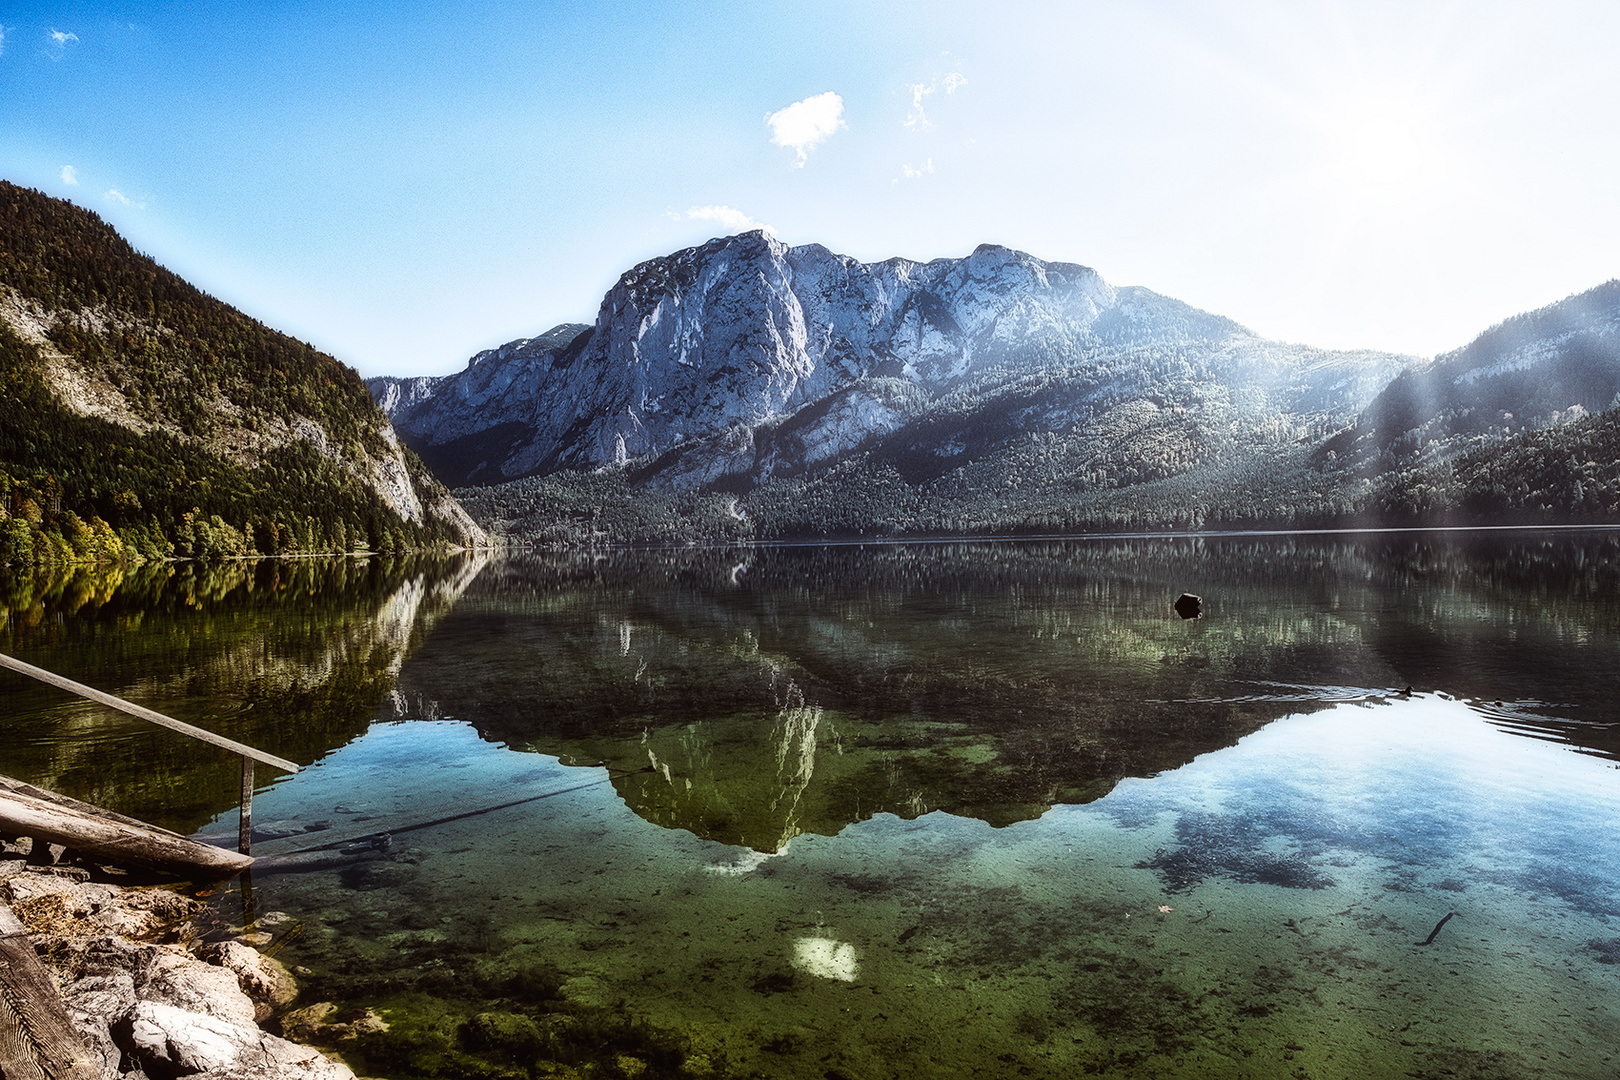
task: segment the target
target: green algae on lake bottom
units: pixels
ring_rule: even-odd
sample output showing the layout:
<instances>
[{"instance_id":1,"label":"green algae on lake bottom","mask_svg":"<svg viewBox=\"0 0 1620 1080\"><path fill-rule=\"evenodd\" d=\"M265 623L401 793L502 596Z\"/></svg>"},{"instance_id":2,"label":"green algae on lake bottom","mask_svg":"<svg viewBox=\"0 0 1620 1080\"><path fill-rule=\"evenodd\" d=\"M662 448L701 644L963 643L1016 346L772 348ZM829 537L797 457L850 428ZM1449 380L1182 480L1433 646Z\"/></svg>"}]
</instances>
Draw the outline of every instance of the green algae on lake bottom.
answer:
<instances>
[{"instance_id":1,"label":"green algae on lake bottom","mask_svg":"<svg viewBox=\"0 0 1620 1080\"><path fill-rule=\"evenodd\" d=\"M1293 716L1166 775L1122 782L1107 798L1001 828L934 812L911 821L881 814L830 837L803 834L769 855L650 825L615 798L604 769L577 770L489 745L457 722L385 724L263 799L278 816L332 815L335 804L379 815L424 802L573 790L393 839L403 861L366 863L345 874L271 876L254 883L255 904L303 913L305 928L282 955L311 969L308 993L378 1008L400 1027L361 1051L364 1065L403 1075L545 1075L541 1060L591 1066L592 1075L939 1076L972 1075L1586 1077L1613 1075L1620 1002L1601 943L1616 936L1619 790L1611 763L1502 733L1462 702L1425 697ZM1447 911L1458 913L1427 949L1418 945ZM1197 848L1191 863L1167 857Z\"/></svg>"}]
</instances>

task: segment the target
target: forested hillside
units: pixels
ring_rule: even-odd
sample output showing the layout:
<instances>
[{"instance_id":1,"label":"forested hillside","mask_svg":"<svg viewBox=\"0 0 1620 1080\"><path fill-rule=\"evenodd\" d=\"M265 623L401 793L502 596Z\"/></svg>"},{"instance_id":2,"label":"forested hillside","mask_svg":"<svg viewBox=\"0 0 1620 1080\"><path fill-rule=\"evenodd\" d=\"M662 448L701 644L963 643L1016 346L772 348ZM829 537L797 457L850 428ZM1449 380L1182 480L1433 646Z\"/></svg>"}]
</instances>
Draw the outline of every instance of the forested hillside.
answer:
<instances>
[{"instance_id":1,"label":"forested hillside","mask_svg":"<svg viewBox=\"0 0 1620 1080\"><path fill-rule=\"evenodd\" d=\"M1033 535L1133 531L1620 522L1620 409L1566 424L1492 439L1457 455L1369 477L1326 466L1311 445L1274 448L1205 461L1172 475L1101 487L1087 485L1084 472L1032 436L1023 458L1001 462L1000 471L912 484L894 468L868 455L849 459L815 476L773 481L747 493L663 491L637 487L621 471L563 472L490 487L458 489L457 494L476 519L503 535L547 546L922 536ZM1127 446L1114 452L1123 468L1142 468Z\"/></svg>"},{"instance_id":2,"label":"forested hillside","mask_svg":"<svg viewBox=\"0 0 1620 1080\"><path fill-rule=\"evenodd\" d=\"M1613 281L1541 309L1517 315L1487 330L1466 346L1403 372L1384 389L1352 426L1336 436L1324 449L1367 472L1410 467L1427 459L1454 454L1517 434L1525 434L1609 409L1620 402L1620 281Z\"/></svg>"},{"instance_id":3,"label":"forested hillside","mask_svg":"<svg viewBox=\"0 0 1620 1080\"><path fill-rule=\"evenodd\" d=\"M404 449L353 369L209 297L134 250L92 212L0 181L0 562L349 551L357 547L386 550L482 541L483 534L432 476Z\"/></svg>"}]
</instances>

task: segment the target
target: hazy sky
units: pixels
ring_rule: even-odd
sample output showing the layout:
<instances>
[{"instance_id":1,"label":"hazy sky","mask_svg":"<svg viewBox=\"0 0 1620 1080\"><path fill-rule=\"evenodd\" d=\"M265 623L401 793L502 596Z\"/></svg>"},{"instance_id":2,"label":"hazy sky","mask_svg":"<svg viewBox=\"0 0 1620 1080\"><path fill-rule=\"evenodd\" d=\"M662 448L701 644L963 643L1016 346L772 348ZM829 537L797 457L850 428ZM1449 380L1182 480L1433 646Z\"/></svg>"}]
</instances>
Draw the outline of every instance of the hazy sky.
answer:
<instances>
[{"instance_id":1,"label":"hazy sky","mask_svg":"<svg viewBox=\"0 0 1620 1080\"><path fill-rule=\"evenodd\" d=\"M1335 347L1375 347L1425 355L1459 346L1493 322L1620 275L1620 4L1361 2L886 3L878 0L727 4L53 4L0 2L0 176L91 207L159 262L272 326L310 341L369 374L450 373L475 351L567 321L592 322L604 291L634 262L760 223L791 244L816 242L863 259L958 257L987 241L1094 267L1113 284L1139 284L1238 320L1262 335Z\"/></svg>"}]
</instances>

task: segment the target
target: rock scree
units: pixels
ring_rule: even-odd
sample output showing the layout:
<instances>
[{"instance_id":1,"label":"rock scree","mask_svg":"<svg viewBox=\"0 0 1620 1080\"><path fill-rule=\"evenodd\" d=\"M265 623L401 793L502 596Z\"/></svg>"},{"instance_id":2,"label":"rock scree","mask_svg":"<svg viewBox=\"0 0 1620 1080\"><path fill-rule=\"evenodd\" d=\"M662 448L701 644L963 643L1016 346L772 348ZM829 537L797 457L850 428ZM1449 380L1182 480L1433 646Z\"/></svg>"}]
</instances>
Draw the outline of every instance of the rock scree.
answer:
<instances>
[{"instance_id":1,"label":"rock scree","mask_svg":"<svg viewBox=\"0 0 1620 1080\"><path fill-rule=\"evenodd\" d=\"M207 910L203 902L160 886L136 886L92 880L95 875L84 868L28 859L32 846L27 840L0 844L0 899L22 924L36 953L55 977L70 1020L84 1042L89 1074L108 1080L355 1080L351 1068L317 1050L268 1033L257 1025L284 1011L297 998L297 986L284 965L239 940L201 943L195 918Z\"/></svg>"}]
</instances>

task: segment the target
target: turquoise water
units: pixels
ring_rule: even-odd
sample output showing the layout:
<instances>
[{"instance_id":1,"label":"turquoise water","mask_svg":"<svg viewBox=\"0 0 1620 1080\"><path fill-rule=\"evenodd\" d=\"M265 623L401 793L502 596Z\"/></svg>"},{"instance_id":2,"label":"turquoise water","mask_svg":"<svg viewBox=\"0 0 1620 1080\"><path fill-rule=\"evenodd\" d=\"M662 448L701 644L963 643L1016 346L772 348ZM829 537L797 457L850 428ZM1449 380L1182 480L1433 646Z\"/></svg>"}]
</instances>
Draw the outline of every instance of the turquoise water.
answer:
<instances>
[{"instance_id":1,"label":"turquoise water","mask_svg":"<svg viewBox=\"0 0 1620 1080\"><path fill-rule=\"evenodd\" d=\"M402 811L571 791L393 838L400 862L365 862L340 873L274 876L255 883L256 903L301 913L305 933L286 951L307 964L428 981L440 998L545 970L565 1005L615 1008L683 1035L698 1066L774 1076L1082 1075L1199 1076L1611 1076L1620 1019L1612 952L1620 921L1615 765L1501 732L1465 704L1429 696L1294 716L1153 780L1125 780L1107 797L1002 828L936 811L908 821L885 812L828 837L804 833L769 855L657 827L629 812L599 769L581 770L490 745L458 722L383 724L262 802L294 818ZM521 1010L523 1002L492 993L483 1006ZM375 999L408 1010L423 1005L395 992Z\"/></svg>"},{"instance_id":2,"label":"turquoise water","mask_svg":"<svg viewBox=\"0 0 1620 1080\"><path fill-rule=\"evenodd\" d=\"M376 1009L393 1029L341 1048L368 1075L917 1077L921 1076L1606 1077L1616 1073L1620 896L1614 673L1620 670L1620 543L1609 535L1085 542L516 559L444 573L411 568L333 593L342 602L277 631L305 653L342 625L355 666L387 677L361 683L327 652L284 690L267 675L288 665L271 647L259 671L229 633L215 663L193 648L194 679L241 678L306 710L291 738L332 740L299 775L266 785L256 796L257 853L326 846L322 870L261 872L218 899L226 925L262 924L282 959L303 968L304 1000ZM93 667L96 614L62 617L48 642L19 631L12 648L33 662ZM48 704L11 719L40 741L76 729ZM1183 623L1168 606L1184 588L1206 596L1206 618ZM360 725L337 687L375 687ZM234 835L234 813L221 801L207 832ZM174 634L154 608L138 632ZM310 699L340 703L326 729ZM259 744L281 753L262 719Z\"/></svg>"}]
</instances>

